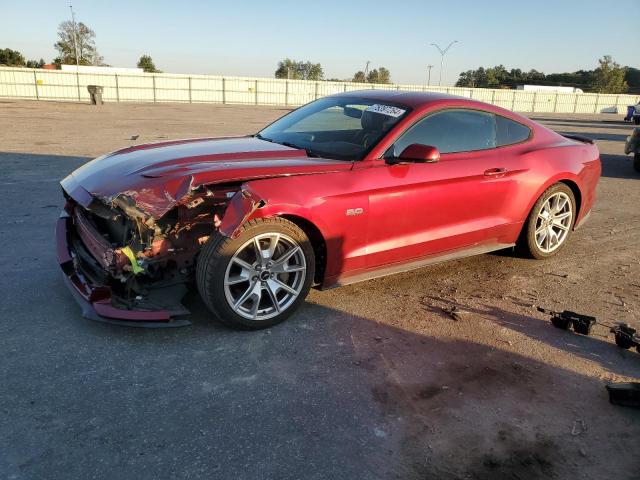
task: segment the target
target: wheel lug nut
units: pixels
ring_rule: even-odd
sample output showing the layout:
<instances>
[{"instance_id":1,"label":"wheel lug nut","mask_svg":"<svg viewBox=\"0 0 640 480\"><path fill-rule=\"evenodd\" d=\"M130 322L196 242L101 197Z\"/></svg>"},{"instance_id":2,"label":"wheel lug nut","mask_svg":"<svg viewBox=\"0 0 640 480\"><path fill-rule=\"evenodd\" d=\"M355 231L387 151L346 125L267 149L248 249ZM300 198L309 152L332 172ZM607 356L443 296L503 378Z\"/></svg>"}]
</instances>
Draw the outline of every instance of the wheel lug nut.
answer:
<instances>
[{"instance_id":1,"label":"wheel lug nut","mask_svg":"<svg viewBox=\"0 0 640 480\"><path fill-rule=\"evenodd\" d=\"M259 278L257 276L253 276L252 279L252 281L255 281Z\"/></svg>"}]
</instances>

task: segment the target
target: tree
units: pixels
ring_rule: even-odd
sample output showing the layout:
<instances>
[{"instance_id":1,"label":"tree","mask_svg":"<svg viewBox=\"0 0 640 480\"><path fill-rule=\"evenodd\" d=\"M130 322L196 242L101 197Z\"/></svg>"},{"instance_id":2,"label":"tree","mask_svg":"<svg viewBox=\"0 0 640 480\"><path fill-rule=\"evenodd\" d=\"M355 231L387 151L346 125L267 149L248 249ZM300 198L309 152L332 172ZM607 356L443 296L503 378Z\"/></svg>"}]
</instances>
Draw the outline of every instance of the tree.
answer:
<instances>
[{"instance_id":1,"label":"tree","mask_svg":"<svg viewBox=\"0 0 640 480\"><path fill-rule=\"evenodd\" d=\"M43 68L43 67L45 64L44 58L43 60L42 58L38 61L34 60L30 60L26 62L26 66L29 68Z\"/></svg>"},{"instance_id":2,"label":"tree","mask_svg":"<svg viewBox=\"0 0 640 480\"><path fill-rule=\"evenodd\" d=\"M625 80L626 68L622 67L612 59L611 55L606 55L598 60L599 66L594 72L593 84L595 92L602 93L623 93L627 91L628 85Z\"/></svg>"},{"instance_id":3,"label":"tree","mask_svg":"<svg viewBox=\"0 0 640 480\"><path fill-rule=\"evenodd\" d=\"M81 22L75 24L70 21L64 21L60 23L58 31L59 40L54 45L59 53L60 62L66 64L76 64L76 51L77 53L77 63L81 65L102 65L103 58L99 55L95 45L95 32Z\"/></svg>"},{"instance_id":4,"label":"tree","mask_svg":"<svg viewBox=\"0 0 640 480\"><path fill-rule=\"evenodd\" d=\"M379 67L370 71L369 71L367 75L362 71L357 71L353 77L352 82L363 83L368 83L387 84L391 83L390 75L390 71L384 67Z\"/></svg>"},{"instance_id":5,"label":"tree","mask_svg":"<svg viewBox=\"0 0 640 480\"><path fill-rule=\"evenodd\" d=\"M18 51L7 48L3 49L0 49L0 65L15 66L25 66L25 61L24 56Z\"/></svg>"},{"instance_id":6,"label":"tree","mask_svg":"<svg viewBox=\"0 0 640 480\"><path fill-rule=\"evenodd\" d=\"M145 54L141 56L137 64L137 68L141 68L147 73L163 73L157 69L151 57L151 56Z\"/></svg>"},{"instance_id":7,"label":"tree","mask_svg":"<svg viewBox=\"0 0 640 480\"><path fill-rule=\"evenodd\" d=\"M379 67L378 69L374 69L369 72L367 76L367 83L387 84L391 83L390 82L390 74L389 70L384 67Z\"/></svg>"},{"instance_id":8,"label":"tree","mask_svg":"<svg viewBox=\"0 0 640 480\"><path fill-rule=\"evenodd\" d=\"M324 76L324 72L320 63L315 63L298 61L287 58L278 63L278 67L275 73L275 78L295 79L304 80L322 80Z\"/></svg>"},{"instance_id":9,"label":"tree","mask_svg":"<svg viewBox=\"0 0 640 480\"><path fill-rule=\"evenodd\" d=\"M361 83L365 83L367 80L363 71L359 71L355 73L352 81L354 82Z\"/></svg>"}]
</instances>

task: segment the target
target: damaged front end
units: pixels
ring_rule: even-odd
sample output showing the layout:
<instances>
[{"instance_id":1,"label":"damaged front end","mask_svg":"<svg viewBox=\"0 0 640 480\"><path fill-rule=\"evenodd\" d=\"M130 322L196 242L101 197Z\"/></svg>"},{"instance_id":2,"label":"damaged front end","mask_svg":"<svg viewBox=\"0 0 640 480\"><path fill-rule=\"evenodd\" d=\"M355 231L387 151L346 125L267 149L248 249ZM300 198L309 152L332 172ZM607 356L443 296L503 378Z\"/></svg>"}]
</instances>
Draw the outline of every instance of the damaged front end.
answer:
<instances>
[{"instance_id":1,"label":"damaged front end","mask_svg":"<svg viewBox=\"0 0 640 480\"><path fill-rule=\"evenodd\" d=\"M180 302L187 290L186 285L194 279L197 257L203 245L211 236L218 233L230 202L240 202L243 206L244 216L236 220L241 222L258 207L257 203L247 210L245 202L252 201L239 183L192 188L190 181L186 190L170 198L172 207L156 218L145 209L140 192L122 192L110 198L100 198L90 195L78 186L62 183L67 202L57 225L58 259L76 298L82 306L84 316L92 319L138 326L178 326L190 324L180 316L190 313ZM228 235L232 235L235 227L228 226ZM233 213L227 221L239 214Z\"/></svg>"}]
</instances>

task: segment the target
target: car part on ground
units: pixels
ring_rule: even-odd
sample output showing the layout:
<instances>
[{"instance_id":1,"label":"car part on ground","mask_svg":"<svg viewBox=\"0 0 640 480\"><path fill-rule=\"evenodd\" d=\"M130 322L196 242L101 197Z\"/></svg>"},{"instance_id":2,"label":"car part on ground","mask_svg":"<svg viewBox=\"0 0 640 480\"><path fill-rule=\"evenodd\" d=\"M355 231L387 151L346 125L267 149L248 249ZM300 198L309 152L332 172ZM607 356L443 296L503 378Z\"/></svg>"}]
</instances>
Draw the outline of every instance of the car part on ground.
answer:
<instances>
[{"instance_id":1,"label":"car part on ground","mask_svg":"<svg viewBox=\"0 0 640 480\"><path fill-rule=\"evenodd\" d=\"M615 342L618 347L625 349L629 349L633 347L640 353L640 336L634 328L624 323L619 323L609 324L599 321L593 316L589 316L566 310L561 312L546 309L542 307L537 307L538 311L551 316L551 322L555 327L564 330L568 330L571 326L576 333L587 336L591 334L592 329L596 324L604 326L608 328L610 333L613 333L615 337Z\"/></svg>"},{"instance_id":2,"label":"car part on ground","mask_svg":"<svg viewBox=\"0 0 640 480\"><path fill-rule=\"evenodd\" d=\"M610 403L621 406L635 407L640 408L640 382L625 382L623 383L615 383L607 384L606 388L609 394Z\"/></svg>"}]
</instances>

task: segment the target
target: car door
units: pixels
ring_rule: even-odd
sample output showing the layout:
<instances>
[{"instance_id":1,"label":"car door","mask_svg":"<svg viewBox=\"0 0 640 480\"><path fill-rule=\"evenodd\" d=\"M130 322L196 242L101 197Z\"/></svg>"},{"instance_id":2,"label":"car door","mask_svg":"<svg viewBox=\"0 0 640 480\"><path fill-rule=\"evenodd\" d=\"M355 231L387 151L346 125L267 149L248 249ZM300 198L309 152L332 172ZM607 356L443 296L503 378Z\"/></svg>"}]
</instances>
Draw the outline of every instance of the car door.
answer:
<instances>
[{"instance_id":1,"label":"car door","mask_svg":"<svg viewBox=\"0 0 640 480\"><path fill-rule=\"evenodd\" d=\"M369 268L400 262L459 249L476 247L488 249L509 243L509 226L513 220L504 215L511 198L515 198L520 170L510 154L496 145L496 124L494 115L484 111L461 109L451 109L432 113L416 123L397 139L384 157L397 156L409 145L416 143L435 146L441 151L441 157L438 163L410 163L390 165L384 159L376 160L369 172L371 184L375 186L369 193L369 214L366 263Z\"/></svg>"}]
</instances>

